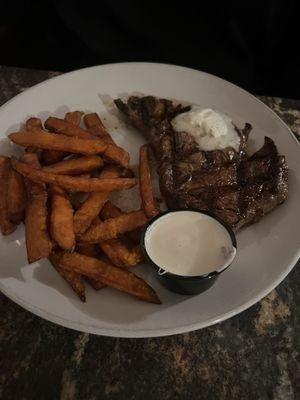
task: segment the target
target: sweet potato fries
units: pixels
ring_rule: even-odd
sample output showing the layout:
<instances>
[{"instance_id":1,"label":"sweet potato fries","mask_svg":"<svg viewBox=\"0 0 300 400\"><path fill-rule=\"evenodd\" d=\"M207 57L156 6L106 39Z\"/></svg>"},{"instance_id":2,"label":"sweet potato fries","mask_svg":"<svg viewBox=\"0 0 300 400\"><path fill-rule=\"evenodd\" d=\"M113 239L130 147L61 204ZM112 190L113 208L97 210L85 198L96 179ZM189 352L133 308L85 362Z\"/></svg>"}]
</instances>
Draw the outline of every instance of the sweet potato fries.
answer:
<instances>
[{"instance_id":1,"label":"sweet potato fries","mask_svg":"<svg viewBox=\"0 0 300 400\"><path fill-rule=\"evenodd\" d=\"M58 273L69 285L82 301L86 301L86 283L97 291L109 286L147 302L159 304L160 301L152 288L141 278L128 269L144 261L139 243L142 229L158 211L155 206L151 185L150 172L146 147L142 147L140 155L139 180L135 179L132 171L129 167L129 153L117 145L96 113L84 114L80 111L67 112L63 119L52 116L46 120L44 126L39 118L31 117L25 122L25 130L9 134L11 141L25 148L25 152L19 159L0 156L0 228L3 235L11 234L20 223L24 222L28 263L32 263L46 257ZM129 212L124 212L109 201L111 192L129 189L135 186L139 181L142 209ZM82 117L85 129L80 125Z\"/></svg>"}]
</instances>

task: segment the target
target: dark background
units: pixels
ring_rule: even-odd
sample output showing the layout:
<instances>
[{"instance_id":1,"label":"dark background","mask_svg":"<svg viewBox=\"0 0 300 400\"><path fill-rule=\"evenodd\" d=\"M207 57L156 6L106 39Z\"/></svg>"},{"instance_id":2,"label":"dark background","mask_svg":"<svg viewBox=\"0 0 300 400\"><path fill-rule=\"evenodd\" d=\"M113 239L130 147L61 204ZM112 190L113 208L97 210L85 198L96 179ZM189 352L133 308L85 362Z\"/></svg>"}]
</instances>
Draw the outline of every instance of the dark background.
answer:
<instances>
[{"instance_id":1,"label":"dark background","mask_svg":"<svg viewBox=\"0 0 300 400\"><path fill-rule=\"evenodd\" d=\"M67 71L91 65L124 61L151 61L183 65L213 73L237 84L254 93L295 98L300 98L299 61L297 55L299 51L299 14L296 8L296 1L268 0L241 2L219 1L140 1L136 0L118 1L63 0L59 1L10 1L2 0L0 4L0 64L5 65L61 71Z\"/></svg>"}]
</instances>

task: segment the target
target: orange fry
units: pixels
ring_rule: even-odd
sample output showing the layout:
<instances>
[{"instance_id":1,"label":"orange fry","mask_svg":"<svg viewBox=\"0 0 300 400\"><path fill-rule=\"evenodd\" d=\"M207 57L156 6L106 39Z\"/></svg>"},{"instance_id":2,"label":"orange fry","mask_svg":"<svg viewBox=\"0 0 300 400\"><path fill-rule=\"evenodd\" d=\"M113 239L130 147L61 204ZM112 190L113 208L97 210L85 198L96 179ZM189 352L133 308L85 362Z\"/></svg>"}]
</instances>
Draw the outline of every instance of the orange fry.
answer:
<instances>
[{"instance_id":1,"label":"orange fry","mask_svg":"<svg viewBox=\"0 0 300 400\"><path fill-rule=\"evenodd\" d=\"M135 211L127 214L122 215L119 217L110 219L105 221L101 224L96 225L92 226L82 235L80 239L82 242L97 243L107 240L116 238L125 233L133 230L146 224L148 220L143 211Z\"/></svg>"},{"instance_id":2,"label":"orange fry","mask_svg":"<svg viewBox=\"0 0 300 400\"><path fill-rule=\"evenodd\" d=\"M82 116L84 113L80 111L74 111L72 112L67 112L64 117L65 121L72 123L74 125L79 126L81 121Z\"/></svg>"},{"instance_id":3,"label":"orange fry","mask_svg":"<svg viewBox=\"0 0 300 400\"><path fill-rule=\"evenodd\" d=\"M40 119L39 118L31 117L26 122L26 130L29 131L37 129L42 129L42 123Z\"/></svg>"},{"instance_id":4,"label":"orange fry","mask_svg":"<svg viewBox=\"0 0 300 400\"><path fill-rule=\"evenodd\" d=\"M10 160L8 157L0 156L0 227L2 235L8 235L16 229L16 225L10 221L9 217L8 204L8 197L9 181L11 166Z\"/></svg>"},{"instance_id":5,"label":"orange fry","mask_svg":"<svg viewBox=\"0 0 300 400\"><path fill-rule=\"evenodd\" d=\"M61 162L44 167L43 171L59 174L76 175L82 174L102 167L103 163L102 159L98 156L94 155L95 156L84 156L77 158L73 159L73 158L61 161Z\"/></svg>"},{"instance_id":6,"label":"orange fry","mask_svg":"<svg viewBox=\"0 0 300 400\"><path fill-rule=\"evenodd\" d=\"M27 131L32 131L36 129L41 129L43 128L41 120L38 118L32 117L27 120L25 125ZM39 149L33 147L30 147L26 148L26 150L27 152L34 153L39 151Z\"/></svg>"},{"instance_id":7,"label":"orange fry","mask_svg":"<svg viewBox=\"0 0 300 400\"><path fill-rule=\"evenodd\" d=\"M57 133L63 134L70 137L74 137L83 139L100 140L100 138L95 137L95 135L87 131L68 122L58 118L54 117L49 117L45 123L45 127L50 130L54 131ZM107 147L103 152L106 159L111 162L118 164L124 167L128 167L130 157L127 151L116 145L108 142L101 137L101 143L107 143ZM98 152L101 153L101 151Z\"/></svg>"},{"instance_id":8,"label":"orange fry","mask_svg":"<svg viewBox=\"0 0 300 400\"><path fill-rule=\"evenodd\" d=\"M160 305L160 301L152 288L142 279L138 277L128 270L119 268L94 258L89 257L75 252L73 253L58 253L59 257L60 266L66 270L78 273L98 280L107 285L137 297L142 300Z\"/></svg>"},{"instance_id":9,"label":"orange fry","mask_svg":"<svg viewBox=\"0 0 300 400\"><path fill-rule=\"evenodd\" d=\"M107 201L103 207L100 214L102 219L105 220L112 218L115 218L125 214L122 210L113 204L109 201ZM130 239L134 244L139 244L140 242L141 235L143 227L134 230L126 233L126 237Z\"/></svg>"},{"instance_id":10,"label":"orange fry","mask_svg":"<svg viewBox=\"0 0 300 400\"><path fill-rule=\"evenodd\" d=\"M66 120L61 119L56 117L49 117L45 122L45 128L51 131L58 133L63 134L67 136L80 138L85 139L95 139L92 134L91 134L85 130L74 124Z\"/></svg>"},{"instance_id":11,"label":"orange fry","mask_svg":"<svg viewBox=\"0 0 300 400\"><path fill-rule=\"evenodd\" d=\"M83 119L86 127L88 131L94 135L99 137L106 141L109 143L113 144L115 143L110 135L105 128L99 116L95 113L89 113L91 114L86 114Z\"/></svg>"},{"instance_id":12,"label":"orange fry","mask_svg":"<svg viewBox=\"0 0 300 400\"><path fill-rule=\"evenodd\" d=\"M60 266L59 258L54 252L49 255L49 260L53 266L66 282L70 285L73 290L78 296L82 302L86 302L85 292L85 288L83 280L81 275L75 272L64 269Z\"/></svg>"},{"instance_id":13,"label":"orange fry","mask_svg":"<svg viewBox=\"0 0 300 400\"><path fill-rule=\"evenodd\" d=\"M74 216L74 226L75 232L78 236L83 233L88 229L92 222L99 213L101 209L107 200L109 196L110 192L109 191L105 192L94 192L89 194L88 198L84 201L76 212ZM104 168L99 177L100 179L107 178L118 178L120 175L120 170L116 167L112 166L108 166Z\"/></svg>"},{"instance_id":14,"label":"orange fry","mask_svg":"<svg viewBox=\"0 0 300 400\"><path fill-rule=\"evenodd\" d=\"M27 252L28 262L31 263L42 258L47 258L51 252L52 248L52 243L49 237L47 229L47 210L46 206L47 200L47 194L44 184L39 184L26 180L27 202L25 213L25 235ZM22 158L23 161L37 168L39 167L39 162L36 153L25 153Z\"/></svg>"},{"instance_id":15,"label":"orange fry","mask_svg":"<svg viewBox=\"0 0 300 400\"><path fill-rule=\"evenodd\" d=\"M131 188L136 185L136 180L132 178L122 178L108 179L90 178L74 177L66 175L60 175L36 169L17 160L12 160L13 168L27 178L36 182L40 182L57 185L67 190L84 192L105 191L122 190Z\"/></svg>"},{"instance_id":16,"label":"orange fry","mask_svg":"<svg viewBox=\"0 0 300 400\"><path fill-rule=\"evenodd\" d=\"M8 211L10 220L16 223L20 223L23 219L25 210L26 202L26 190L24 182L23 176L11 168L8 185Z\"/></svg>"},{"instance_id":17,"label":"orange fry","mask_svg":"<svg viewBox=\"0 0 300 400\"><path fill-rule=\"evenodd\" d=\"M120 267L127 268L134 266L143 261L142 252L138 246L130 250L120 239L111 239L100 243L99 245L101 249L111 261L115 265Z\"/></svg>"},{"instance_id":18,"label":"orange fry","mask_svg":"<svg viewBox=\"0 0 300 400\"><path fill-rule=\"evenodd\" d=\"M68 153L60 151L52 150L43 150L42 155L42 160L45 165L49 165L57 163L63 160L64 158Z\"/></svg>"},{"instance_id":19,"label":"orange fry","mask_svg":"<svg viewBox=\"0 0 300 400\"><path fill-rule=\"evenodd\" d=\"M86 277L86 279L90 285L91 285L94 290L98 290L97 291L106 287L105 283L104 285L100 280L98 280L88 277Z\"/></svg>"},{"instance_id":20,"label":"orange fry","mask_svg":"<svg viewBox=\"0 0 300 400\"><path fill-rule=\"evenodd\" d=\"M127 151L120 147L116 145L108 144L106 149L103 154L107 161L111 162L111 163L120 165L125 168L127 168L129 164L130 158L129 154Z\"/></svg>"},{"instance_id":21,"label":"orange fry","mask_svg":"<svg viewBox=\"0 0 300 400\"><path fill-rule=\"evenodd\" d=\"M69 137L65 135L60 135L49 133L45 131L41 130L36 130L29 132L18 132L12 133L8 136L13 142L22 146L31 146L43 149L57 150L80 154L94 155L95 154L102 153L106 150L107 146L104 142L97 139L83 139L75 137Z\"/></svg>"},{"instance_id":22,"label":"orange fry","mask_svg":"<svg viewBox=\"0 0 300 400\"><path fill-rule=\"evenodd\" d=\"M143 261L143 256L141 251L140 246L136 246L130 250L128 247L121 239L109 239L98 244L100 248L110 260L113 264L119 267L123 268L127 268L132 267ZM93 222L93 226L99 225L103 223L98 216Z\"/></svg>"},{"instance_id":23,"label":"orange fry","mask_svg":"<svg viewBox=\"0 0 300 400\"><path fill-rule=\"evenodd\" d=\"M60 247L64 250L69 251L73 251L75 247L75 236L73 224L73 211L71 203L66 193L61 188L53 185L50 189L51 201L50 228L51 236Z\"/></svg>"},{"instance_id":24,"label":"orange fry","mask_svg":"<svg viewBox=\"0 0 300 400\"><path fill-rule=\"evenodd\" d=\"M81 254L91 257L96 257L99 255L100 251L100 250L97 244L87 243L78 243L77 242L75 251Z\"/></svg>"},{"instance_id":25,"label":"orange fry","mask_svg":"<svg viewBox=\"0 0 300 400\"><path fill-rule=\"evenodd\" d=\"M60 162L62 160L66 157L68 153L63 152L54 150L44 150L43 155L43 160L46 165L49 165ZM80 124L81 118L81 117L83 113L79 111L73 111L75 112L70 112L66 113L65 118L65 120L73 124L78 126Z\"/></svg>"},{"instance_id":26,"label":"orange fry","mask_svg":"<svg viewBox=\"0 0 300 400\"><path fill-rule=\"evenodd\" d=\"M158 211L155 205L152 188L149 163L148 156L148 147L145 143L145 145L141 146L140 151L139 174L140 194L144 211L147 216L151 218L158 214Z\"/></svg>"}]
</instances>

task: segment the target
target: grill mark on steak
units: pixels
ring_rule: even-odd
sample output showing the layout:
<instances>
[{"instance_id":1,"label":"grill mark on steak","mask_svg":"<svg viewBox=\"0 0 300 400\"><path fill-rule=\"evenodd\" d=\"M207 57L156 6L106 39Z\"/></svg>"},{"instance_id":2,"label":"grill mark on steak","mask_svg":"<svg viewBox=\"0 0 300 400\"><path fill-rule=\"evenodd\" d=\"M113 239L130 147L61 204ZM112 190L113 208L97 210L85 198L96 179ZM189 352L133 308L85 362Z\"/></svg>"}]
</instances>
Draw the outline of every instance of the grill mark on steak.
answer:
<instances>
[{"instance_id":1,"label":"grill mark on steak","mask_svg":"<svg viewBox=\"0 0 300 400\"><path fill-rule=\"evenodd\" d=\"M288 192L288 168L284 157L279 155L276 147L272 139L266 137L265 142L261 149L248 158L246 154L247 142L252 127L247 122L242 130L234 126L240 137L240 144L238 152L232 148L210 151L201 151L192 136L185 132L175 132L170 121L177 115L190 109L179 104L175 105L171 101L150 96L142 97L131 96L126 103L119 99L115 100L115 104L121 112L127 116L131 124L145 135L151 146L158 163L158 172L161 192L169 208L194 208L213 212L236 230L246 225L256 222L286 199Z\"/></svg>"}]
</instances>

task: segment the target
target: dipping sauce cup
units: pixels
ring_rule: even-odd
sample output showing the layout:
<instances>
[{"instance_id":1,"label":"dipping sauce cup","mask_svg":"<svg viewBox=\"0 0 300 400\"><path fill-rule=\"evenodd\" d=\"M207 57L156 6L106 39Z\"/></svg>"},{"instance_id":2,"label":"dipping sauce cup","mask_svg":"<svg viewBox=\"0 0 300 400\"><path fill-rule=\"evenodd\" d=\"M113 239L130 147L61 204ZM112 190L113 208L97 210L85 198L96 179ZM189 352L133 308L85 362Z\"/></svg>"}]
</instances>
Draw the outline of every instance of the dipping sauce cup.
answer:
<instances>
[{"instance_id":1,"label":"dipping sauce cup","mask_svg":"<svg viewBox=\"0 0 300 400\"><path fill-rule=\"evenodd\" d=\"M237 244L234 232L227 224L213 214L209 212L192 209L179 209L165 212L152 219L144 231L140 241L146 259L156 270L159 277L167 288L174 292L187 295L192 295L200 293L210 288L221 274L231 265L236 256Z\"/></svg>"}]
</instances>

